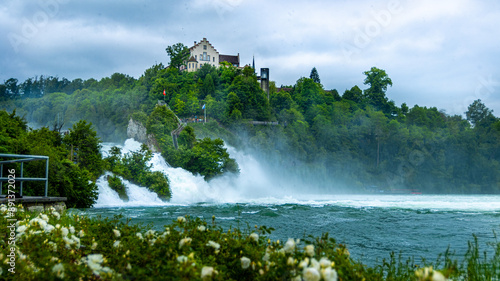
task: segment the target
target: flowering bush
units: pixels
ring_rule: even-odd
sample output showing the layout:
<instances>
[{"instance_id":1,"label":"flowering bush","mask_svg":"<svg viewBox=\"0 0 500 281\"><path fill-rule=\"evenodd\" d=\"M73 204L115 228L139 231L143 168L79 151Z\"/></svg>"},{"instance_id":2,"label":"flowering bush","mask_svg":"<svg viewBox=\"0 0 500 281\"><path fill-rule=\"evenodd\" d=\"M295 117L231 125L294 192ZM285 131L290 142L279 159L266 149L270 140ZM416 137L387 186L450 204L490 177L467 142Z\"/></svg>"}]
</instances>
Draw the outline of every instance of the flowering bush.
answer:
<instances>
[{"instance_id":1,"label":"flowering bush","mask_svg":"<svg viewBox=\"0 0 500 281\"><path fill-rule=\"evenodd\" d=\"M447 261L445 270L437 271L431 267L415 268L413 264L397 264L392 260L372 268L353 260L344 246L338 244L326 234L319 237L310 237L302 241L290 238L287 242L273 241L266 236L271 231L265 227L256 227L252 230L229 229L225 231L217 225L215 217L210 224L198 218L180 217L160 231L148 230L143 226L124 221L118 216L112 219L91 218L69 213L61 214L52 209L38 214L26 212L15 212L15 246L7 244L10 233L1 234L0 247L0 280L7 280L211 280L424 280L445 280L450 277L463 276L457 265ZM9 272L9 259L6 255L12 246L15 248L15 273ZM0 228L7 229L8 223L7 208L0 206ZM491 263L498 262L499 253Z\"/></svg>"}]
</instances>

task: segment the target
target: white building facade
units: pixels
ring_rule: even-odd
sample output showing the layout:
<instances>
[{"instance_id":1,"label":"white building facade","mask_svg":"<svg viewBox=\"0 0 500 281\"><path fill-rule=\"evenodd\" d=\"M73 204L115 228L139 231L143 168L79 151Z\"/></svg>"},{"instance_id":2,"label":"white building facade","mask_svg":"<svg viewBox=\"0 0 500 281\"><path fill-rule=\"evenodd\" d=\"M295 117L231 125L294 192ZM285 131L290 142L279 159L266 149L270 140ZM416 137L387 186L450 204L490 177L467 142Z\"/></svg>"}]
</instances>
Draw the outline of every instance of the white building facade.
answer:
<instances>
[{"instance_id":1,"label":"white building facade","mask_svg":"<svg viewBox=\"0 0 500 281\"><path fill-rule=\"evenodd\" d=\"M192 72L197 70L201 68L205 64L209 64L215 67L219 67L219 63L222 61L229 61L233 66L239 67L239 53L237 56L227 55L220 55L219 53L205 37L198 44L195 40L193 47L189 48L190 53L190 57L185 66L180 69L189 71L187 72Z\"/></svg>"}]
</instances>

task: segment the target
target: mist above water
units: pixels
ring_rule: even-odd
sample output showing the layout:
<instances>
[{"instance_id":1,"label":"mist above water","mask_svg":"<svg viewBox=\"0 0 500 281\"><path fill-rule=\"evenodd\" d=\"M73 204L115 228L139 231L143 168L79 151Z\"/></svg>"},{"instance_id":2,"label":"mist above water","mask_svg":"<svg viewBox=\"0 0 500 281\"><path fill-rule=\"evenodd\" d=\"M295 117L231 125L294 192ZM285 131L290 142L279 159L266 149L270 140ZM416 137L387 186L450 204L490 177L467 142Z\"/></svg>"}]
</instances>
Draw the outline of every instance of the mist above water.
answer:
<instances>
[{"instance_id":1,"label":"mist above water","mask_svg":"<svg viewBox=\"0 0 500 281\"><path fill-rule=\"evenodd\" d=\"M368 195L339 194L334 192L319 192L314 187L310 188L295 181L293 177L285 178L286 172L279 175L268 169L251 155L228 146L228 151L231 157L237 160L240 170L239 175L227 174L206 182L202 176L195 175L181 168L175 168L170 166L159 153L154 153L150 162L153 171L161 171L169 177L172 196L170 202L162 202L155 193L150 191L145 187L138 186L124 179L129 201L125 202L119 198L117 193L109 187L105 177L111 173L107 173L98 179L99 195L95 207L125 207L148 206L189 205L200 203L211 204L233 204L238 203L262 205L302 204L320 207L325 206L336 206L358 208L385 208L438 210L442 211L451 210L474 211L494 211L500 209L500 196L467 196L445 195ZM108 143L103 144L103 153L106 155L110 148L115 145L121 148L122 153L140 150L141 143L129 138L123 145Z\"/></svg>"}]
</instances>

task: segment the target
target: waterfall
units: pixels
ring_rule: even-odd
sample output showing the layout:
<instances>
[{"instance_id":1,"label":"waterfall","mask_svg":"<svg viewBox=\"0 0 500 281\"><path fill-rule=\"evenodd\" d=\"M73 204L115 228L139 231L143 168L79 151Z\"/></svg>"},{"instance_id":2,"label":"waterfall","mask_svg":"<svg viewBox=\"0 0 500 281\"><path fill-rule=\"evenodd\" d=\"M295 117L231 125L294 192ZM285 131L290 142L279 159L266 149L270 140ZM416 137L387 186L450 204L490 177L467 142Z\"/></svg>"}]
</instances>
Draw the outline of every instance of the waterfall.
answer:
<instances>
[{"instance_id":1,"label":"waterfall","mask_svg":"<svg viewBox=\"0 0 500 281\"><path fill-rule=\"evenodd\" d=\"M252 202L256 200L274 202L279 201L276 197L283 198L286 202L294 201L291 197L281 194L283 190L276 188L280 186L277 179L268 176L256 159L231 147L227 147L230 156L238 162L241 172L237 175L228 174L218 177L207 183L201 175L194 175L190 172L181 168L175 168L170 166L159 153L154 153L150 163L153 171L160 171L169 177L172 196L170 202L163 202L152 192L145 187L141 187L122 179L125 184L129 201L125 202L120 199L115 191L110 188L105 177L112 173L107 173L98 179L97 184L99 188L99 198L94 207L129 206L153 206L177 204L181 205L206 202L215 203L225 203ZM141 144L133 139L127 139L123 145L111 143L103 143L102 154L107 157L107 153L112 146L116 146L120 148L123 154L140 149Z\"/></svg>"}]
</instances>

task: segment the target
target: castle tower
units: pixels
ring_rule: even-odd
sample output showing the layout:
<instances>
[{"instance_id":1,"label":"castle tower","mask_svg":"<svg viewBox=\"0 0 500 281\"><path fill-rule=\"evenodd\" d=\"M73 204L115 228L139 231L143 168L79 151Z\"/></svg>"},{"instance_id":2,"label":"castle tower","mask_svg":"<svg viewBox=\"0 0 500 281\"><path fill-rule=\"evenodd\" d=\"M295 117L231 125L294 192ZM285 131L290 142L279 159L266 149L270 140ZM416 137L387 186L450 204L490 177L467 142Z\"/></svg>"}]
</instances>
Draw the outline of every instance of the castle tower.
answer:
<instances>
[{"instance_id":1,"label":"castle tower","mask_svg":"<svg viewBox=\"0 0 500 281\"><path fill-rule=\"evenodd\" d=\"M261 89L265 91L267 95L269 101L269 68L261 68L261 80L260 78L261 84Z\"/></svg>"}]
</instances>

